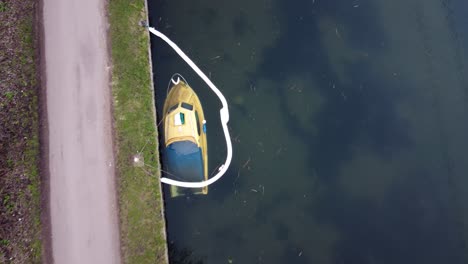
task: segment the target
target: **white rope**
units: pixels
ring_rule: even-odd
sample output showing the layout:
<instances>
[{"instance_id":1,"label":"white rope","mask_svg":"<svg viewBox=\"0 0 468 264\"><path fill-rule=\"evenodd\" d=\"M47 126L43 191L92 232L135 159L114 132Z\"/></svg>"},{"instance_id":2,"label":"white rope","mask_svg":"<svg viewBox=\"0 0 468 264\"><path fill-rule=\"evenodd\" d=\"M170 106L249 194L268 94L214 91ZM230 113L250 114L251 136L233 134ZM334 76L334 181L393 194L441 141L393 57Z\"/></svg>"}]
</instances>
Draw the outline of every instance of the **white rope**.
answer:
<instances>
[{"instance_id":1,"label":"white rope","mask_svg":"<svg viewBox=\"0 0 468 264\"><path fill-rule=\"evenodd\" d=\"M182 79L186 84L190 86L190 85L180 73L174 73L168 82L167 91L166 89L166 94L168 94L171 87L171 84L175 85L178 84L179 80ZM177 82L174 81L174 78L177 77Z\"/></svg>"},{"instance_id":2,"label":"white rope","mask_svg":"<svg viewBox=\"0 0 468 264\"><path fill-rule=\"evenodd\" d=\"M186 182L173 180L165 177L161 178L161 182L171 185L182 187L193 188L200 188L205 187L215 182L221 178L227 170L231 162L232 158L232 144L227 124L229 120L229 114L227 101L221 92L210 80L180 48L166 36L152 27L148 27L148 29L151 33L160 38L172 47L178 54L205 82L214 92L219 98L222 104L222 108L220 110L220 115L222 126L225 136L227 147L227 153L226 162L220 166L219 170L217 174L211 178L207 180L199 182Z\"/></svg>"}]
</instances>

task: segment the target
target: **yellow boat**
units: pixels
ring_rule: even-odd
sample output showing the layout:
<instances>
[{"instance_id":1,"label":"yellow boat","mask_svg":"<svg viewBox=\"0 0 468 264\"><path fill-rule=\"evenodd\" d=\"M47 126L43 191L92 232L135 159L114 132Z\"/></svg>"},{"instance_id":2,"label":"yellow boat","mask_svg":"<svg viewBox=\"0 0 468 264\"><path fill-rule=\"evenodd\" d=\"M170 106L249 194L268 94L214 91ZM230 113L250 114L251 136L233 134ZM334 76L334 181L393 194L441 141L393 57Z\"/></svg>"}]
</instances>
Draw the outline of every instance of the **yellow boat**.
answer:
<instances>
[{"instance_id":1,"label":"yellow boat","mask_svg":"<svg viewBox=\"0 0 468 264\"><path fill-rule=\"evenodd\" d=\"M187 182L200 182L208 179L208 163L207 146L206 123L201 103L198 97L182 76L178 75L174 75L171 79L172 86L169 91L165 101L163 110L164 130L164 139L165 149L164 153L166 169L170 178ZM170 190L170 196L173 197L184 195L188 192L196 194L208 194L208 187L193 189L188 189L171 185Z\"/></svg>"}]
</instances>

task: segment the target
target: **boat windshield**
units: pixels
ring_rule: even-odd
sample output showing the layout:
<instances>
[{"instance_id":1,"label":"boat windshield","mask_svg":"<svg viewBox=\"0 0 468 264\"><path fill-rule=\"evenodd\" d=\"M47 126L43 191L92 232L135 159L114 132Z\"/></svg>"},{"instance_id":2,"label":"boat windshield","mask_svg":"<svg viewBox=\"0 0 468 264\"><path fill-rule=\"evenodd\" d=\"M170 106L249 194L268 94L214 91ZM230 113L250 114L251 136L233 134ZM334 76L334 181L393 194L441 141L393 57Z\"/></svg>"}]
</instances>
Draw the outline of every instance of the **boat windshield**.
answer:
<instances>
[{"instance_id":1,"label":"boat windshield","mask_svg":"<svg viewBox=\"0 0 468 264\"><path fill-rule=\"evenodd\" d=\"M183 102L181 104L182 107L188 110L192 111L193 109L193 105Z\"/></svg>"},{"instance_id":2,"label":"boat windshield","mask_svg":"<svg viewBox=\"0 0 468 264\"><path fill-rule=\"evenodd\" d=\"M174 105L169 108L167 113L171 113L173 111L178 108L178 104L176 104Z\"/></svg>"}]
</instances>

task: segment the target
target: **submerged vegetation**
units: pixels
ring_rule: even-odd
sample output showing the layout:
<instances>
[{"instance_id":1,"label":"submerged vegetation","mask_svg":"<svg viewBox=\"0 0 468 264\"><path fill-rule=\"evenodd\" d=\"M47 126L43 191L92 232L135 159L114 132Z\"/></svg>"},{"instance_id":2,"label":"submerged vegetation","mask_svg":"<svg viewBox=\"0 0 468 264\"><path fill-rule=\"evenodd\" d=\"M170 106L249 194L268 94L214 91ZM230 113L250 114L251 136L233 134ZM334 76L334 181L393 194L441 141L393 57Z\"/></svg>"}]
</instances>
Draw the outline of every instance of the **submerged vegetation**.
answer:
<instances>
[{"instance_id":1,"label":"submerged vegetation","mask_svg":"<svg viewBox=\"0 0 468 264\"><path fill-rule=\"evenodd\" d=\"M41 257L40 188L39 164L38 111L38 87L36 63L38 59L36 55L37 40L34 20L36 16L36 1L27 0L25 1L0 1L0 136L0 263L41 263Z\"/></svg>"},{"instance_id":2,"label":"submerged vegetation","mask_svg":"<svg viewBox=\"0 0 468 264\"><path fill-rule=\"evenodd\" d=\"M122 252L124 263L167 263L167 254L162 196L160 182L158 146L154 107L154 94L152 89L151 72L148 49L149 48L148 33L139 25L140 21L146 21L146 10L144 0L138 0L131 3L123 0L118 0L109 2L109 9L111 48L113 65L112 74L112 86L114 101L114 109L117 162L117 172L119 180L119 197Z\"/></svg>"}]
</instances>

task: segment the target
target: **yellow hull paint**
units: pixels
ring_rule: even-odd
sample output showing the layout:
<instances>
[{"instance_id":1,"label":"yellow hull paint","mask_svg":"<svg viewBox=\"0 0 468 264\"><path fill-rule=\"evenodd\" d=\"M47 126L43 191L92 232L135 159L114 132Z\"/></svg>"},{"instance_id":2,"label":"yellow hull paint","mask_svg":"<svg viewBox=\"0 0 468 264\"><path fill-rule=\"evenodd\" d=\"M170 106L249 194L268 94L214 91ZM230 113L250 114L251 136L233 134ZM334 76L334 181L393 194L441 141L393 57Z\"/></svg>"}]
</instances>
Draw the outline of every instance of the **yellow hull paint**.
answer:
<instances>
[{"instance_id":1,"label":"yellow hull paint","mask_svg":"<svg viewBox=\"0 0 468 264\"><path fill-rule=\"evenodd\" d=\"M163 109L164 131L164 139L165 147L176 141L188 140L194 142L201 148L202 154L204 173L204 179L208 181L208 159L207 138L206 133L203 132L203 121L205 119L201 103L198 97L192 88L188 84L181 80L180 80L178 84L174 85L170 90L165 101ZM175 114L183 113L185 117L184 124L182 125L175 125L173 121ZM193 110L186 109L180 104L184 102L193 106ZM205 187L200 190L202 194L208 194L208 187ZM171 186L171 192L175 192L177 197L178 192L177 187ZM195 118L197 114L199 118Z\"/></svg>"}]
</instances>

